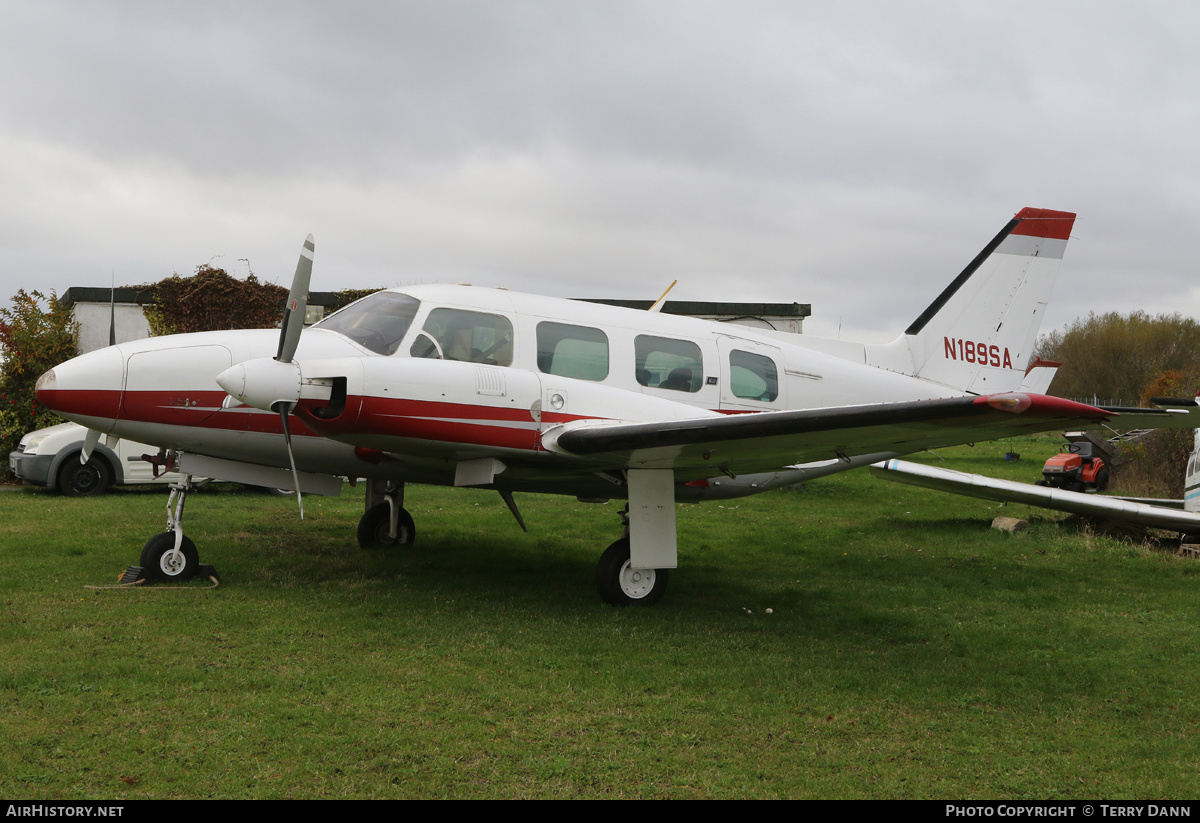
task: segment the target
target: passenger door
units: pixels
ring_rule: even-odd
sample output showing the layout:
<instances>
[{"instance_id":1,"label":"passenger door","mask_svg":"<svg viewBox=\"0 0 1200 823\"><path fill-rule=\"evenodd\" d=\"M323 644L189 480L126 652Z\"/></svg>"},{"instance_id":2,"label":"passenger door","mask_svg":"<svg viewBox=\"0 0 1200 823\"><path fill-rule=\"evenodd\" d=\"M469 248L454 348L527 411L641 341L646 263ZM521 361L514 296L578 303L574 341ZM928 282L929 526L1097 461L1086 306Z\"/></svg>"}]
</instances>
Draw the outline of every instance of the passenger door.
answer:
<instances>
[{"instance_id":1,"label":"passenger door","mask_svg":"<svg viewBox=\"0 0 1200 823\"><path fill-rule=\"evenodd\" d=\"M780 410L788 408L783 377L782 352L776 347L754 341L722 335L718 339L721 375L720 386L720 410L729 412Z\"/></svg>"}]
</instances>

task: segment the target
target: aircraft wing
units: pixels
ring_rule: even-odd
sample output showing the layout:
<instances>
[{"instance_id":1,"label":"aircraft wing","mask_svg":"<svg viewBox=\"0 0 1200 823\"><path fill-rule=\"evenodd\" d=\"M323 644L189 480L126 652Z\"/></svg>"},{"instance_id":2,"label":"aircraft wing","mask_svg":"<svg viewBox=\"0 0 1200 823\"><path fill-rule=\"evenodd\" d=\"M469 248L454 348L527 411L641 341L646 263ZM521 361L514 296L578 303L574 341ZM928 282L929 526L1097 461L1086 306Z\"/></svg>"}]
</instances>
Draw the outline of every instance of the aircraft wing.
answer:
<instances>
[{"instance_id":1,"label":"aircraft wing","mask_svg":"<svg viewBox=\"0 0 1200 823\"><path fill-rule=\"evenodd\" d=\"M1200 407L1168 411L1142 409L1128 415L1059 398L1019 393L794 411L752 413L646 423L617 423L589 420L567 425L548 445L553 450L590 458L612 468L673 468L681 478L759 472L802 463L867 455L897 455L953 445L1065 428L1192 428L1200 425Z\"/></svg>"},{"instance_id":2,"label":"aircraft wing","mask_svg":"<svg viewBox=\"0 0 1200 823\"><path fill-rule=\"evenodd\" d=\"M1088 494L998 479L898 460L888 460L870 466L872 474L886 480L995 501L1020 503L1087 516L1098 517L1190 533L1200 532L1200 514L1164 507L1177 501L1163 501L1163 506L1095 494Z\"/></svg>"}]
</instances>

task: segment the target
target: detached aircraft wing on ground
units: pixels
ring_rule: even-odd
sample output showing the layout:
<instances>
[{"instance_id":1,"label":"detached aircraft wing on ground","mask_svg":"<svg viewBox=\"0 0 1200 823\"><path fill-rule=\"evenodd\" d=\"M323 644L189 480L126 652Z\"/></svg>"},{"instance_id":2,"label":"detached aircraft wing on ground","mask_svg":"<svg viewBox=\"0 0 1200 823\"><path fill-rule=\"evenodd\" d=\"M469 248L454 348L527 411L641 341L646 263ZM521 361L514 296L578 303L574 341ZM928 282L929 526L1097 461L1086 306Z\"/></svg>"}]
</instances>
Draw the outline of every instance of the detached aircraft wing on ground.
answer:
<instances>
[{"instance_id":1,"label":"detached aircraft wing on ground","mask_svg":"<svg viewBox=\"0 0 1200 823\"><path fill-rule=\"evenodd\" d=\"M596 573L598 591L607 602L651 604L663 596L668 570L676 567L675 503L748 495L939 446L1062 428L1147 426L1116 412L1022 391L1041 382L1026 369L1075 214L1025 208L1006 225L901 336L886 345L864 345L587 303L466 286L420 286L379 291L300 333L314 251L310 235L301 254L281 330L210 332L123 343L78 357L49 371L39 380L39 402L100 434L161 446L157 460L178 462L183 476L167 531L147 542L141 563L163 580L194 574L199 555L182 530L182 503L194 475L329 494L347 477L367 479L366 511L357 528L361 545L408 545L416 527L402 503L406 483L495 488L523 526L514 492L566 494L585 500L627 499L621 537L602 554ZM1164 414L1160 425L1197 426Z\"/></svg>"},{"instance_id":2,"label":"detached aircraft wing on ground","mask_svg":"<svg viewBox=\"0 0 1200 823\"><path fill-rule=\"evenodd\" d=\"M1119 521L1180 532L1186 535L1200 535L1200 430L1198 430L1196 446L1189 460L1185 484L1185 500L1149 500L1094 494L1004 480L895 459L891 459L872 465L870 470L873 475L885 480L1005 503L1020 503L1090 517ZM1191 400L1167 401L1155 399L1169 413L1192 413L1197 403Z\"/></svg>"}]
</instances>

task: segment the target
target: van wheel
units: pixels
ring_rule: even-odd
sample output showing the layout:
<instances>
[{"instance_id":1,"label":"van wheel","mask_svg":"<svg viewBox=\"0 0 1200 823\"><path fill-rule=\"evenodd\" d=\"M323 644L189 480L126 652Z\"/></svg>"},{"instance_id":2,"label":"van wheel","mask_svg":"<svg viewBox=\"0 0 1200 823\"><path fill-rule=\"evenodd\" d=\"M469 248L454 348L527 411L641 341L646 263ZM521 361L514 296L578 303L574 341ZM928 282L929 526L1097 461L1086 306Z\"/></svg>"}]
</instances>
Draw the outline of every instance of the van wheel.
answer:
<instances>
[{"instance_id":1,"label":"van wheel","mask_svg":"<svg viewBox=\"0 0 1200 823\"><path fill-rule=\"evenodd\" d=\"M59 472L57 486L64 495L70 497L82 497L102 494L109 487L111 480L109 469L102 459L92 456L86 464L80 464L77 453L67 457Z\"/></svg>"}]
</instances>

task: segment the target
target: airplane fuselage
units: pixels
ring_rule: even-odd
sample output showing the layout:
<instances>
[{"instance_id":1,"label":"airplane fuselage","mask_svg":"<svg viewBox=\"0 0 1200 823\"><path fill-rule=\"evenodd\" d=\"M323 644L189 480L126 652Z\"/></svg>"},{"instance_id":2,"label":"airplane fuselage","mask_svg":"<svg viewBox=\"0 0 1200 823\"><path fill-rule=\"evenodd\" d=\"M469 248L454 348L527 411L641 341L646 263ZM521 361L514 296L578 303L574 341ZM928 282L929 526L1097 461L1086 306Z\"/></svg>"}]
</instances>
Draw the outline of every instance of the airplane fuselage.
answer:
<instances>
[{"instance_id":1,"label":"airplane fuselage","mask_svg":"<svg viewBox=\"0 0 1200 823\"><path fill-rule=\"evenodd\" d=\"M295 356L304 380L293 431L298 468L330 474L449 485L462 480L457 463L497 456L506 467L485 486L586 496L620 496L620 490L571 459L578 472L565 479L554 435L580 420L637 422L961 396L963 391L810 349L798 335L766 334L747 327L498 290L459 286L423 286L377 293L305 332ZM268 329L179 335L125 343L85 355L56 368L42 384L43 401L72 419L100 432L184 451L276 466L287 465L279 416L246 404L230 406L216 377L236 365L272 357L278 334ZM740 484L727 476L702 492L708 497L758 492L770 477ZM821 461L821 474L847 465L845 461ZM1021 371L996 369L1017 385Z\"/></svg>"}]
</instances>

